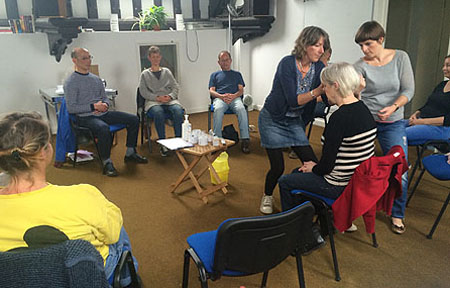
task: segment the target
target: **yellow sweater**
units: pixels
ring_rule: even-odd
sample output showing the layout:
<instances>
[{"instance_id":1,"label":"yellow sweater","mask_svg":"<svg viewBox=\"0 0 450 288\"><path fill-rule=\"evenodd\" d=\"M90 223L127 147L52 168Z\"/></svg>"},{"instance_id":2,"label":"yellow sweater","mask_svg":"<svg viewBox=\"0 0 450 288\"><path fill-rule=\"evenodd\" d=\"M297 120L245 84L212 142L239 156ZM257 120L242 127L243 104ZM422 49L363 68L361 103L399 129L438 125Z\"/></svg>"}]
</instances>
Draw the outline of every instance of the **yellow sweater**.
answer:
<instances>
[{"instance_id":1,"label":"yellow sweater","mask_svg":"<svg viewBox=\"0 0 450 288\"><path fill-rule=\"evenodd\" d=\"M32 246L37 247L46 243L51 243L57 239L62 240L67 239L83 239L89 241L100 253L105 261L109 253L109 245L118 241L123 222L120 209L112 203L108 201L98 189L93 186L86 184L67 186L59 186L50 184L44 188L30 192L7 195L0 195L0 251L7 251L15 248Z\"/></svg>"}]
</instances>

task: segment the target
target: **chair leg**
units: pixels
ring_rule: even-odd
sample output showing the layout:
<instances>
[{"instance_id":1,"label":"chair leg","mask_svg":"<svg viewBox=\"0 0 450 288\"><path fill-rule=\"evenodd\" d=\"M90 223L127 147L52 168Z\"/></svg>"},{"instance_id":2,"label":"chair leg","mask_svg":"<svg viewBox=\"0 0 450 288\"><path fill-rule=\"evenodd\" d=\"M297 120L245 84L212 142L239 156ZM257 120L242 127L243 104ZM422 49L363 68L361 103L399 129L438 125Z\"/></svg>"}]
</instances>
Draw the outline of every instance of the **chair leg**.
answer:
<instances>
[{"instance_id":1,"label":"chair leg","mask_svg":"<svg viewBox=\"0 0 450 288\"><path fill-rule=\"evenodd\" d=\"M208 131L211 130L211 115L212 117L211 113L210 106L208 106Z\"/></svg>"},{"instance_id":2,"label":"chair leg","mask_svg":"<svg viewBox=\"0 0 450 288\"><path fill-rule=\"evenodd\" d=\"M371 234L372 238L372 242L373 242L372 246L376 248L378 247L378 242L377 244L376 236L375 232Z\"/></svg>"},{"instance_id":3,"label":"chair leg","mask_svg":"<svg viewBox=\"0 0 450 288\"><path fill-rule=\"evenodd\" d=\"M265 271L263 274L262 282L261 284L261 288L266 288L267 280L269 271Z\"/></svg>"},{"instance_id":4,"label":"chair leg","mask_svg":"<svg viewBox=\"0 0 450 288\"><path fill-rule=\"evenodd\" d=\"M192 258L198 269L199 275L199 280L201 283L201 287L204 288L208 288L208 286L207 279L208 281L207 273L205 269L204 265L201 260L192 248L188 248L185 252L186 253L188 253L191 258Z\"/></svg>"},{"instance_id":5,"label":"chair leg","mask_svg":"<svg viewBox=\"0 0 450 288\"><path fill-rule=\"evenodd\" d=\"M140 124L141 136L140 134L141 142L141 146L143 145L144 141L144 127L145 117L144 119L145 115L144 112L141 114L140 121L141 119Z\"/></svg>"},{"instance_id":6,"label":"chair leg","mask_svg":"<svg viewBox=\"0 0 450 288\"><path fill-rule=\"evenodd\" d=\"M152 120L148 118L147 117L146 124L146 128L148 139L148 145L149 153L152 153L152 149L151 136L151 128Z\"/></svg>"},{"instance_id":7,"label":"chair leg","mask_svg":"<svg viewBox=\"0 0 450 288\"><path fill-rule=\"evenodd\" d=\"M75 149L74 154L73 167L77 166L76 165L77 156L78 146L78 141L79 140L75 139Z\"/></svg>"},{"instance_id":8,"label":"chair leg","mask_svg":"<svg viewBox=\"0 0 450 288\"><path fill-rule=\"evenodd\" d=\"M337 257L334 239L333 232L334 234L333 228L330 221L329 230L329 237L331 249L333 260L334 267L335 273L335 279L336 281L340 281L341 279L339 270Z\"/></svg>"},{"instance_id":9,"label":"chair leg","mask_svg":"<svg viewBox=\"0 0 450 288\"><path fill-rule=\"evenodd\" d=\"M128 268L129 274L130 272L131 283L132 287L140 288L141 286L138 276L135 269L133 258L130 250L125 250L122 254L119 260L119 262L115 268L114 273L113 287L115 288L122 287L120 283L122 270Z\"/></svg>"},{"instance_id":10,"label":"chair leg","mask_svg":"<svg viewBox=\"0 0 450 288\"><path fill-rule=\"evenodd\" d=\"M93 138L94 145L96 149L97 153L101 166L101 167L103 171L103 165L104 167L103 160L100 155L100 152L98 147L97 142L94 136L92 134L92 140Z\"/></svg>"},{"instance_id":11,"label":"chair leg","mask_svg":"<svg viewBox=\"0 0 450 288\"><path fill-rule=\"evenodd\" d=\"M414 185L409 196L408 197L406 204L406 206L407 208L412 197L415 192L418 185L421 179L422 178L425 171L425 169L424 169L420 172L419 176Z\"/></svg>"},{"instance_id":12,"label":"chair leg","mask_svg":"<svg viewBox=\"0 0 450 288\"><path fill-rule=\"evenodd\" d=\"M309 127L307 138L310 139L310 136L312 131L314 120L314 119L310 122Z\"/></svg>"},{"instance_id":13,"label":"chair leg","mask_svg":"<svg viewBox=\"0 0 450 288\"><path fill-rule=\"evenodd\" d=\"M432 236L440 221L440 220L444 213L449 203L450 199L450 193L449 193L447 198L443 205L439 214L432 227L432 228L427 236L428 239L432 239Z\"/></svg>"},{"instance_id":14,"label":"chair leg","mask_svg":"<svg viewBox=\"0 0 450 288\"><path fill-rule=\"evenodd\" d=\"M410 175L410 177L408 183L408 189L410 185L411 184L416 171L419 167L420 170L421 166L421 157L425 148L422 147L422 145L418 145L417 147L416 145L417 157L416 161L413 167L413 169Z\"/></svg>"},{"instance_id":15,"label":"chair leg","mask_svg":"<svg viewBox=\"0 0 450 288\"><path fill-rule=\"evenodd\" d=\"M304 277L304 274L302 262L302 257L299 251L297 251L296 254L297 270L298 274L299 286L301 288L306 288Z\"/></svg>"},{"instance_id":16,"label":"chair leg","mask_svg":"<svg viewBox=\"0 0 450 288\"><path fill-rule=\"evenodd\" d=\"M183 277L182 288L186 288L188 287L189 275L190 257L190 256L187 250L186 250L184 254L184 260L183 273Z\"/></svg>"},{"instance_id":17,"label":"chair leg","mask_svg":"<svg viewBox=\"0 0 450 288\"><path fill-rule=\"evenodd\" d=\"M329 236L330 244L333 260L334 267L335 273L335 279L336 281L340 281L341 279L338 264L337 256L334 239L334 230L332 218L331 212L327 211L326 210L326 214L327 228Z\"/></svg>"}]
</instances>

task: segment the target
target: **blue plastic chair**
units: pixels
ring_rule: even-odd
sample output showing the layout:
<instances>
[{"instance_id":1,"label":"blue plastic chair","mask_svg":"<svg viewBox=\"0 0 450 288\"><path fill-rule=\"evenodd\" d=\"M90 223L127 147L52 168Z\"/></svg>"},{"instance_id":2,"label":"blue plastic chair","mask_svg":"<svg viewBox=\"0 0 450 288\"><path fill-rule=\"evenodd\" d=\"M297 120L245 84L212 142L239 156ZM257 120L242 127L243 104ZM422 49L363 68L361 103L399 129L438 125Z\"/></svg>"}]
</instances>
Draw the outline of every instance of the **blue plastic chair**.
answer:
<instances>
[{"instance_id":1,"label":"blue plastic chair","mask_svg":"<svg viewBox=\"0 0 450 288\"><path fill-rule=\"evenodd\" d=\"M449 148L450 144L450 139L446 140L448 141L442 140L433 140L424 139L420 140L412 141L408 140L408 146L415 146L416 148L417 158L409 177L408 186L409 187L418 168L423 169L421 166L422 158L423 158L426 151L426 150L431 148L434 149L442 150L446 153Z\"/></svg>"},{"instance_id":2,"label":"blue plastic chair","mask_svg":"<svg viewBox=\"0 0 450 288\"><path fill-rule=\"evenodd\" d=\"M73 167L75 167L77 158L77 153L79 144L85 144L92 140L94 143L102 169L103 169L103 159L101 159L96 139L94 135L90 129L86 127L78 126L75 115L70 115L70 124L74 133L75 137L75 145L74 156ZM126 124L113 124L108 126L112 137L111 141L113 142L115 137L115 133L121 130L126 128Z\"/></svg>"},{"instance_id":3,"label":"blue plastic chair","mask_svg":"<svg viewBox=\"0 0 450 288\"><path fill-rule=\"evenodd\" d=\"M442 181L446 181L450 180L450 164L447 163L447 156L440 154L435 154L423 158L422 161L423 167L420 173L418 178L415 183L407 201L407 207L415 192L418 185L425 171L428 171L429 174L435 178ZM429 233L426 237L432 240L432 236L440 221L449 203L450 199L450 191L449 193Z\"/></svg>"},{"instance_id":4,"label":"blue plastic chair","mask_svg":"<svg viewBox=\"0 0 450 288\"><path fill-rule=\"evenodd\" d=\"M140 93L139 88L137 88L136 98L137 110L137 116L139 117L141 125L141 145L143 145L144 140L144 129L146 129L145 132L146 131L148 139L148 148L150 153L152 152L151 133L151 126L153 122L153 118L151 113L146 113L144 108L145 106L145 100ZM171 113L166 111L165 114L166 123L170 125L168 126L173 126L173 117ZM183 111L185 111L184 108Z\"/></svg>"},{"instance_id":5,"label":"blue plastic chair","mask_svg":"<svg viewBox=\"0 0 450 288\"><path fill-rule=\"evenodd\" d=\"M102 257L92 244L84 240L77 239L65 241L61 243L42 247L31 248L27 247L18 248L8 252L0 252L0 268L2 272L2 277L0 277L0 287L20 287L24 288L39 287L78 287L109 288L108 281L105 276L104 266ZM128 269L132 282L130 287L141 287L140 279L134 268L133 259L130 251L124 251L115 269L113 287L116 288L123 287L120 285L121 273L124 269Z\"/></svg>"},{"instance_id":6,"label":"blue plastic chair","mask_svg":"<svg viewBox=\"0 0 450 288\"><path fill-rule=\"evenodd\" d=\"M263 277L261 287L266 287L269 270L281 263L290 255L295 253L297 264L297 270L300 287L305 287L301 254L304 250L306 244L314 238L312 230L314 207L308 202L281 213L265 216L230 219L223 222L217 230L194 234L186 238L189 246L184 255L183 288L188 288L190 258L192 258L198 269L202 288L208 287L208 279L214 281L224 276L235 277L263 273Z\"/></svg>"},{"instance_id":7,"label":"blue plastic chair","mask_svg":"<svg viewBox=\"0 0 450 288\"><path fill-rule=\"evenodd\" d=\"M291 194L301 197L306 201L310 201L315 208L316 213L319 217L319 222L321 227L322 235L323 236L329 235L329 239L333 261L336 282L341 280L338 264L337 256L334 239L333 213L331 207L336 199L327 198L327 197L306 191L297 189L298 190L292 190ZM373 243L374 247L377 247L377 243L376 241L375 234L373 234Z\"/></svg>"}]
</instances>

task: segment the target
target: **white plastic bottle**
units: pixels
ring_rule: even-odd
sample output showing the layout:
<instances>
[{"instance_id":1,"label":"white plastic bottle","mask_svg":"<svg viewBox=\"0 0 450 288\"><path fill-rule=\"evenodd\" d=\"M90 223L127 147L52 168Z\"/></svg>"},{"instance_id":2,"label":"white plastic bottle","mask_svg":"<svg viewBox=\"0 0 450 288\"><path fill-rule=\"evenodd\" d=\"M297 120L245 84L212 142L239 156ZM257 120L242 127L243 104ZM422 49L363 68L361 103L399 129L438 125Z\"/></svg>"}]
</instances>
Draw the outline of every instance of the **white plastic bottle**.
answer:
<instances>
[{"instance_id":1,"label":"white plastic bottle","mask_svg":"<svg viewBox=\"0 0 450 288\"><path fill-rule=\"evenodd\" d=\"M189 142L192 128L191 124L188 119L189 114L188 116L187 114L183 116L186 118L182 124L182 139L185 141Z\"/></svg>"}]
</instances>

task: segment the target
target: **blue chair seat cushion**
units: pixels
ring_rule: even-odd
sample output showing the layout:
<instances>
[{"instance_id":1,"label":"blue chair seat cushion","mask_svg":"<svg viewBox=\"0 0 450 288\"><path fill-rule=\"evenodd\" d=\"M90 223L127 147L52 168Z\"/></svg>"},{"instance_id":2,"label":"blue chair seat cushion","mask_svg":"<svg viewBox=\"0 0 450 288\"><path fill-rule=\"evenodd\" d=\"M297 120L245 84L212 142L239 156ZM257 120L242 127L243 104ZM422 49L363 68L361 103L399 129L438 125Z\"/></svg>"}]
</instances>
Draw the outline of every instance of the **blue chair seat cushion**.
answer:
<instances>
[{"instance_id":1,"label":"blue chair seat cushion","mask_svg":"<svg viewBox=\"0 0 450 288\"><path fill-rule=\"evenodd\" d=\"M294 195L301 194L308 196L309 196L320 199L321 200L327 204L328 206L332 206L336 199L327 198L327 197L317 194L303 190L292 190L291 193L292 194Z\"/></svg>"},{"instance_id":2,"label":"blue chair seat cushion","mask_svg":"<svg viewBox=\"0 0 450 288\"><path fill-rule=\"evenodd\" d=\"M110 125L109 126L110 132L113 133L121 130L127 127L126 126L125 124L112 124Z\"/></svg>"},{"instance_id":3,"label":"blue chair seat cushion","mask_svg":"<svg viewBox=\"0 0 450 288\"><path fill-rule=\"evenodd\" d=\"M204 232L193 234L187 238L187 242L191 248L195 251L198 256L202 261L207 272L209 273L213 273L213 267L215 250L216 238L218 229L213 231ZM226 270L221 275L228 276L243 276L247 274L238 271Z\"/></svg>"},{"instance_id":4,"label":"blue chair seat cushion","mask_svg":"<svg viewBox=\"0 0 450 288\"><path fill-rule=\"evenodd\" d=\"M423 158L422 162L426 170L434 177L440 180L450 180L450 164L447 163L447 156L445 155L438 154L434 155L431 155Z\"/></svg>"}]
</instances>

